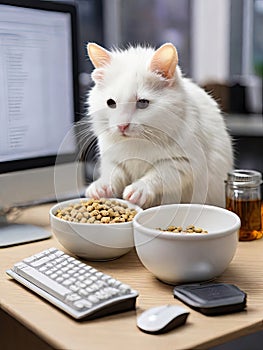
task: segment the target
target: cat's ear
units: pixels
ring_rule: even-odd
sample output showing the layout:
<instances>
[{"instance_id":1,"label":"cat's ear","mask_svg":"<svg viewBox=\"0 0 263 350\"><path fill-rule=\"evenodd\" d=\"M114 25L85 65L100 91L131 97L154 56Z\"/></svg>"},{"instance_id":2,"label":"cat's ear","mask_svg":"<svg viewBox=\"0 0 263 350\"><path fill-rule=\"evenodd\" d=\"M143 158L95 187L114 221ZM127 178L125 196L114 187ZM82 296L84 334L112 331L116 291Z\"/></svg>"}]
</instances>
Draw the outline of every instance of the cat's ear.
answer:
<instances>
[{"instance_id":1,"label":"cat's ear","mask_svg":"<svg viewBox=\"0 0 263 350\"><path fill-rule=\"evenodd\" d=\"M171 79L174 75L176 67L178 63L178 56L176 48L170 43L166 43L156 50L151 61L150 66L150 70L157 73L161 75L166 79Z\"/></svg>"},{"instance_id":2,"label":"cat's ear","mask_svg":"<svg viewBox=\"0 0 263 350\"><path fill-rule=\"evenodd\" d=\"M87 49L89 57L95 68L101 68L108 64L111 60L111 53L105 49L98 45L94 43L90 43L87 45Z\"/></svg>"}]
</instances>

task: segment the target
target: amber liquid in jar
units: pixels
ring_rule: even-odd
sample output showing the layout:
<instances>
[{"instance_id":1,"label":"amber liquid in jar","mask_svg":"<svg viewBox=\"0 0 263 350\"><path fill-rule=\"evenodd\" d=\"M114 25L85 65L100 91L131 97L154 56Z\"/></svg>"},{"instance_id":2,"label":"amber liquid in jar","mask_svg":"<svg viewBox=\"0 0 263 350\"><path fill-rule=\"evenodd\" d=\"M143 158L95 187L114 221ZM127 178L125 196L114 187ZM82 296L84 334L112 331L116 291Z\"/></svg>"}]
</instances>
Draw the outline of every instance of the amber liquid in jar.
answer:
<instances>
[{"instance_id":1,"label":"amber liquid in jar","mask_svg":"<svg viewBox=\"0 0 263 350\"><path fill-rule=\"evenodd\" d=\"M226 208L231 211L235 212L240 218L241 222L241 227L239 233L239 241L249 241L262 238L263 234L261 223L261 200L259 199L254 200L252 199L245 200L239 199L234 199L226 197Z\"/></svg>"}]
</instances>

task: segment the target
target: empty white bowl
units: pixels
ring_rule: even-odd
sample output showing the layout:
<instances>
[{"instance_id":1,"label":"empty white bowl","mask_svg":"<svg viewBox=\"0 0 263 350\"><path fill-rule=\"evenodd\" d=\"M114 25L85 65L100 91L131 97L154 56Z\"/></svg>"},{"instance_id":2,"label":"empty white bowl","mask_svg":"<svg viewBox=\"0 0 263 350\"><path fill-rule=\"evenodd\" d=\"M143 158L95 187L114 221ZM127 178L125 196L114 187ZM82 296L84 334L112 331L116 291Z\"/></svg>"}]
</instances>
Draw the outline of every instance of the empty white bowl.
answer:
<instances>
[{"instance_id":1,"label":"empty white bowl","mask_svg":"<svg viewBox=\"0 0 263 350\"><path fill-rule=\"evenodd\" d=\"M90 260L108 260L117 258L129 252L134 247L133 230L132 220L131 222L109 224L99 223L101 224L72 222L66 221L55 216L57 210L67 207L72 204L76 204L84 200L89 200L84 198L77 198L79 199L65 201L57 204L50 209L50 220L52 231L58 240L67 250L80 257ZM111 200L115 200L121 203L127 204L129 208L135 209L138 213L143 210L141 208L126 201L120 199L112 198Z\"/></svg>"},{"instance_id":2,"label":"empty white bowl","mask_svg":"<svg viewBox=\"0 0 263 350\"><path fill-rule=\"evenodd\" d=\"M240 226L240 218L235 214L225 209L213 206L194 204L171 204L147 209L137 214L133 222L134 230L134 239L137 253L139 258L143 264L151 273L164 282L174 284L209 280L221 275L228 266L235 254L238 241L238 233ZM155 228L160 228L165 229L170 225L186 227L192 224L203 229L208 231L208 233L181 233L163 232Z\"/></svg>"}]
</instances>

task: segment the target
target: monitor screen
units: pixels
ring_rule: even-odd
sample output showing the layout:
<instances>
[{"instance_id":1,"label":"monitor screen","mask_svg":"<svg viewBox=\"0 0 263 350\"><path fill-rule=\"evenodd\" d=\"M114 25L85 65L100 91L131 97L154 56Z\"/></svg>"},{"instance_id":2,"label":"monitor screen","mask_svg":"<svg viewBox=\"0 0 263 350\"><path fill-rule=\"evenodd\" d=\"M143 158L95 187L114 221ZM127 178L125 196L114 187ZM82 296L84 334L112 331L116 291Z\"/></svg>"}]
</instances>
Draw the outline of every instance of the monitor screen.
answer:
<instances>
[{"instance_id":1,"label":"monitor screen","mask_svg":"<svg viewBox=\"0 0 263 350\"><path fill-rule=\"evenodd\" d=\"M0 4L0 114L1 118L0 133L0 173L54 164L56 156L65 136L72 131L72 125L76 117L74 98L73 66L72 13L59 11L22 7L20 2L20 6L15 6ZM59 154L64 156L65 162L72 155L76 153L76 143L73 133Z\"/></svg>"}]
</instances>

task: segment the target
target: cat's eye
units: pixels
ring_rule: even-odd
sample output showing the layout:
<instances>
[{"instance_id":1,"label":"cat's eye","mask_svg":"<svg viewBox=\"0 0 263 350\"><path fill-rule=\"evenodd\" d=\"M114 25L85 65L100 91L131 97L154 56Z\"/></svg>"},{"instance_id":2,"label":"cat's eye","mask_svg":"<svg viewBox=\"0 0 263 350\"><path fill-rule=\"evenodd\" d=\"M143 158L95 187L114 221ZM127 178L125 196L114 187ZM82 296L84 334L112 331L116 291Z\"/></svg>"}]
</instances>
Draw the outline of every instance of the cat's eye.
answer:
<instances>
[{"instance_id":1,"label":"cat's eye","mask_svg":"<svg viewBox=\"0 0 263 350\"><path fill-rule=\"evenodd\" d=\"M117 106L115 101L112 99L108 99L107 102L108 107L112 108L113 109L117 107L115 106Z\"/></svg>"},{"instance_id":2,"label":"cat's eye","mask_svg":"<svg viewBox=\"0 0 263 350\"><path fill-rule=\"evenodd\" d=\"M140 109L144 109L148 107L149 105L149 100L145 99L139 99L136 103L136 108Z\"/></svg>"}]
</instances>

